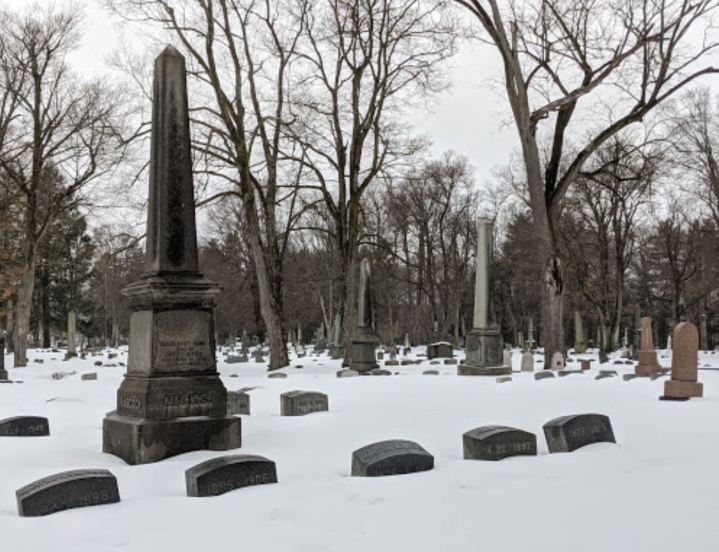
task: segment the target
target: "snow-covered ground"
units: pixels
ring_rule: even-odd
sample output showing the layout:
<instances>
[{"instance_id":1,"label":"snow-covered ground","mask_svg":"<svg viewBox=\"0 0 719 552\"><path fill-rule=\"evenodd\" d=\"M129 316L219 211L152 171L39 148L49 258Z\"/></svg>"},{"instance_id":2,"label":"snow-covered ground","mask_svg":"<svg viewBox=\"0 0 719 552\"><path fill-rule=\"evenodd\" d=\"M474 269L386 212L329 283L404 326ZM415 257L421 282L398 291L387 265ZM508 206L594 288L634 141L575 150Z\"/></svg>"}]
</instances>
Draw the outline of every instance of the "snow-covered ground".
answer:
<instances>
[{"instance_id":1,"label":"snow-covered ground","mask_svg":"<svg viewBox=\"0 0 719 552\"><path fill-rule=\"evenodd\" d=\"M30 351L28 368L12 369L11 356L5 356L11 377L25 383L0 386L0 418L24 414L46 416L50 421L50 438L0 438L0 548L1 552L38 551L273 551L351 552L410 551L598 551L719 551L719 371L700 370L706 397L685 402L660 402L664 379L622 381L621 374L633 371L633 366L606 364L601 368L618 370L621 376L596 381L597 363L588 374L538 381L526 373L514 373L512 383L498 384L494 378L456 376L456 366L422 364L391 368L395 376L335 378L341 363L324 356L293 359L286 379L267 379L265 364L218 364L228 390L250 386L252 416L243 416L243 447L238 452L262 455L276 461L279 484L245 488L213 498L186 498L183 472L203 460L229 453L205 451L185 454L150 465L130 466L100 450L103 414L115 408L115 394L125 367L94 367L94 361L127 362L126 350L116 358L92 357L64 362L61 353ZM107 468L117 476L121 497L120 504L70 510L39 518L20 518L17 513L14 490L43 476L78 468ZM434 471L392 477L360 478L349 476L352 451L368 443L393 438L415 440L435 456ZM538 435L539 455L488 462L462 460L462 433L477 426L504 423ZM587 412L609 415L618 444L597 444L566 454L548 454L541 425L559 415ZM317 390L329 394L330 412L297 417L280 417L280 393L293 389ZM719 368L719 354L701 353L699 365ZM80 381L81 373L98 372L98 381ZM59 370L77 373L56 381L50 376ZM429 367L439 369L440 376L421 375ZM670 357L660 350L660 363L669 367ZM520 355L514 352L514 370L520 370Z\"/></svg>"}]
</instances>

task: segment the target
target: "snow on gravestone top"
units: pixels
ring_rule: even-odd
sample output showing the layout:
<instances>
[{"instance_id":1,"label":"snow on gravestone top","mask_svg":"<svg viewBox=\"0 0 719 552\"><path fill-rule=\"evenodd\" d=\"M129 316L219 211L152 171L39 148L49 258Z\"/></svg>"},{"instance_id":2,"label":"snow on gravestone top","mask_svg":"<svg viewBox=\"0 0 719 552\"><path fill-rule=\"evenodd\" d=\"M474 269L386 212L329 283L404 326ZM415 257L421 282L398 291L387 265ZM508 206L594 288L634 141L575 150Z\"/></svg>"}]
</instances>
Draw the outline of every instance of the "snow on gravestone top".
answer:
<instances>
[{"instance_id":1,"label":"snow on gravestone top","mask_svg":"<svg viewBox=\"0 0 719 552\"><path fill-rule=\"evenodd\" d=\"M25 517L43 516L56 512L74 508L114 503L120 501L119 493L115 476L107 470L95 470L83 469L59 473L36 481L17 490L16 495L19 515Z\"/></svg>"},{"instance_id":2,"label":"snow on gravestone top","mask_svg":"<svg viewBox=\"0 0 719 552\"><path fill-rule=\"evenodd\" d=\"M274 462L264 457L256 455L232 455L212 459L196 465L186 470L185 475L187 496L196 497L217 496L243 487L277 482L276 466Z\"/></svg>"},{"instance_id":3,"label":"snow on gravestone top","mask_svg":"<svg viewBox=\"0 0 719 552\"><path fill-rule=\"evenodd\" d=\"M698 344L699 340L697 327L693 324L689 322L682 322L676 326L673 336L673 351L671 369L671 379L674 380L696 382L698 377Z\"/></svg>"},{"instance_id":4,"label":"snow on gravestone top","mask_svg":"<svg viewBox=\"0 0 719 552\"><path fill-rule=\"evenodd\" d=\"M579 414L559 417L549 421L543 427L544 432L548 447L550 453L563 452L570 452L590 444L601 442L616 443L610 420L606 415L596 414Z\"/></svg>"},{"instance_id":5,"label":"snow on gravestone top","mask_svg":"<svg viewBox=\"0 0 719 552\"><path fill-rule=\"evenodd\" d=\"M511 427L495 425L478 427L463 434L464 459L487 460L494 461L518 455L537 455L536 436L532 433Z\"/></svg>"},{"instance_id":6,"label":"snow on gravestone top","mask_svg":"<svg viewBox=\"0 0 719 552\"><path fill-rule=\"evenodd\" d=\"M352 457L352 475L368 477L404 474L430 470L434 468L434 457L418 444L407 440L386 440L368 445L354 451Z\"/></svg>"}]
</instances>

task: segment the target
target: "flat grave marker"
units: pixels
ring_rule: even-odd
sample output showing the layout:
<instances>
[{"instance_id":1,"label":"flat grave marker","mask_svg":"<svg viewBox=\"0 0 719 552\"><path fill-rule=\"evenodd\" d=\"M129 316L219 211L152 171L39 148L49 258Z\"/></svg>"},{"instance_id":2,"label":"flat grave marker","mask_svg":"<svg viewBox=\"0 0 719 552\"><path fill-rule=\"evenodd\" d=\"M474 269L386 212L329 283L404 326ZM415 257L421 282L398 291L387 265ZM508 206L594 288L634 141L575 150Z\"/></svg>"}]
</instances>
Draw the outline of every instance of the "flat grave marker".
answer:
<instances>
[{"instance_id":1,"label":"flat grave marker","mask_svg":"<svg viewBox=\"0 0 719 552\"><path fill-rule=\"evenodd\" d=\"M186 489L187 496L194 497L204 497L220 495L244 487L264 484L277 483L276 464L272 461L260 455L236 455L224 456L206 461L189 468L185 473Z\"/></svg>"},{"instance_id":2,"label":"flat grave marker","mask_svg":"<svg viewBox=\"0 0 719 552\"><path fill-rule=\"evenodd\" d=\"M549 421L543 427L544 432L548 447L550 453L565 452L571 452L579 448L592 444L602 442L616 443L610 420L606 415L598 414L579 414L559 417Z\"/></svg>"},{"instance_id":3,"label":"flat grave marker","mask_svg":"<svg viewBox=\"0 0 719 552\"><path fill-rule=\"evenodd\" d=\"M506 426L494 425L475 428L463 434L464 459L496 461L506 458L516 456L537 454L537 437L532 433Z\"/></svg>"},{"instance_id":4,"label":"flat grave marker","mask_svg":"<svg viewBox=\"0 0 719 552\"><path fill-rule=\"evenodd\" d=\"M354 451L352 457L352 467L351 472L352 476L369 477L397 475L431 470L434 466L434 457L417 443L406 440L387 440L370 444Z\"/></svg>"}]
</instances>

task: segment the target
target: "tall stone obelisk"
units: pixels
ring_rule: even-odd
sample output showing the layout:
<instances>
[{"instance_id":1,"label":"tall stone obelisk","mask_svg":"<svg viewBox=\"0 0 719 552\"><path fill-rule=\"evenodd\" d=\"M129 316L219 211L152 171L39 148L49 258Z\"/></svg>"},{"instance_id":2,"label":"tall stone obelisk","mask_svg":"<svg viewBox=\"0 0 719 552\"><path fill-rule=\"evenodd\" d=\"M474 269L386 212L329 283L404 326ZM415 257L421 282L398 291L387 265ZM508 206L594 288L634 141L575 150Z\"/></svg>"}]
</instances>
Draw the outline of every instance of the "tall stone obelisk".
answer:
<instances>
[{"instance_id":1,"label":"tall stone obelisk","mask_svg":"<svg viewBox=\"0 0 719 552\"><path fill-rule=\"evenodd\" d=\"M360 279L358 299L357 326L355 334L351 341L351 368L361 373L370 371L378 367L376 356L376 349L379 344L379 340L375 333L374 302L371 280L371 272L369 259L363 258L360 265Z\"/></svg>"},{"instance_id":2,"label":"tall stone obelisk","mask_svg":"<svg viewBox=\"0 0 719 552\"><path fill-rule=\"evenodd\" d=\"M458 367L458 375L502 375L511 373L511 366L503 366L503 340L498 326L494 320L493 316L490 289L490 270L492 265L493 249L493 223L481 220L478 227L477 264L475 287L473 328L467 336L466 361Z\"/></svg>"},{"instance_id":3,"label":"tall stone obelisk","mask_svg":"<svg viewBox=\"0 0 719 552\"><path fill-rule=\"evenodd\" d=\"M128 370L117 394L117 410L107 414L103 424L103 451L120 457L130 464L148 463L186 452L203 449L224 450L241 447L241 420L226 413L227 394L216 369L213 307L219 287L204 278L198 271L194 200L185 63L183 56L169 45L154 62L152 129L146 257L146 274L122 291L129 299L131 312Z\"/></svg>"}]
</instances>

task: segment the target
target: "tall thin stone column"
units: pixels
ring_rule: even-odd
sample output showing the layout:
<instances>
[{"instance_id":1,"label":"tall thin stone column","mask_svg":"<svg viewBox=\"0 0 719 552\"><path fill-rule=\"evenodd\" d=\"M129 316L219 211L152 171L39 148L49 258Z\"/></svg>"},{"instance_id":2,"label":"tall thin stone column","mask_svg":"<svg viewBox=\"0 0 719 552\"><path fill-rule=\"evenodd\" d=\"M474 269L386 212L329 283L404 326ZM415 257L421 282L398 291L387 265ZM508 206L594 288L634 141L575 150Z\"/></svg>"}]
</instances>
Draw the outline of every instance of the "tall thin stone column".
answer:
<instances>
[{"instance_id":1,"label":"tall thin stone column","mask_svg":"<svg viewBox=\"0 0 719 552\"><path fill-rule=\"evenodd\" d=\"M9 380L9 375L7 371L4 366L5 346L6 335L0 330L0 380Z\"/></svg>"},{"instance_id":2,"label":"tall thin stone column","mask_svg":"<svg viewBox=\"0 0 719 552\"><path fill-rule=\"evenodd\" d=\"M117 411L107 414L103 424L103 451L120 457L130 464L149 463L182 453L201 449L224 450L241 447L241 418L227 416L226 391L216 370L214 328L214 306L219 287L202 276L198 269L185 61L178 51L169 45L155 61L146 260L146 274L122 291L129 299L131 312L128 370L117 394Z\"/></svg>"},{"instance_id":3,"label":"tall thin stone column","mask_svg":"<svg viewBox=\"0 0 719 552\"><path fill-rule=\"evenodd\" d=\"M355 334L351 342L352 349L351 368L361 373L369 371L378 367L376 359L376 349L379 344L379 340L375 333L374 302L371 281L371 272L369 259L363 258L360 265L360 280L358 300L357 327Z\"/></svg>"},{"instance_id":4,"label":"tall thin stone column","mask_svg":"<svg viewBox=\"0 0 719 552\"><path fill-rule=\"evenodd\" d=\"M503 340L498 326L493 315L490 280L493 252L493 223L480 220L478 227L477 263L475 286L475 301L473 323L473 328L467 336L466 361L458 367L458 375L501 375L511 373L511 366L503 366Z\"/></svg>"}]
</instances>

